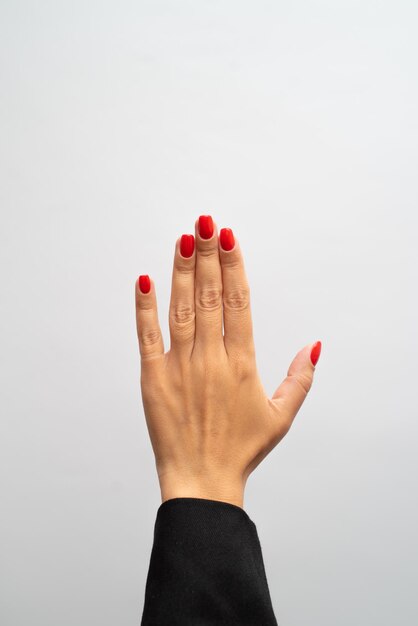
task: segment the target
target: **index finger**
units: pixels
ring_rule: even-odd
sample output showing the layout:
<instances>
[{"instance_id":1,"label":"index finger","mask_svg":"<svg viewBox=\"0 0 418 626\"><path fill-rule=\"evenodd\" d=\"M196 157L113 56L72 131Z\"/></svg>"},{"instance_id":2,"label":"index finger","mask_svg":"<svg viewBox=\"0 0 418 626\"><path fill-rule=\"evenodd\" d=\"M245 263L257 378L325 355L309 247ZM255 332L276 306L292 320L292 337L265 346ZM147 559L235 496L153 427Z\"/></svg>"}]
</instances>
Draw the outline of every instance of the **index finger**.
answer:
<instances>
[{"instance_id":1,"label":"index finger","mask_svg":"<svg viewBox=\"0 0 418 626\"><path fill-rule=\"evenodd\" d=\"M245 271L243 259L239 243L230 228L221 228L220 233L220 256L222 272L223 291L224 342L227 353L239 351L254 354L254 348L252 319L250 305L250 290Z\"/></svg>"}]
</instances>

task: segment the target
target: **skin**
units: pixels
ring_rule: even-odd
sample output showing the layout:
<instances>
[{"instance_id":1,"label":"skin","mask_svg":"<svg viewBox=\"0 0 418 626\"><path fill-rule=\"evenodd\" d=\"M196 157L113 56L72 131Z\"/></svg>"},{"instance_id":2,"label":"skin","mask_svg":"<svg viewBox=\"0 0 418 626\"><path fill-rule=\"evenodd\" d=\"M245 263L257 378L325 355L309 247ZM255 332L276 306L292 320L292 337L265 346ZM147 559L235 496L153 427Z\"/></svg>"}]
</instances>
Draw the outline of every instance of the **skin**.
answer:
<instances>
[{"instance_id":1,"label":"skin","mask_svg":"<svg viewBox=\"0 0 418 626\"><path fill-rule=\"evenodd\" d=\"M203 498L228 502L243 508L245 486L249 475L288 432L312 385L315 368L310 359L313 343L305 346L298 352L289 367L287 375L270 398L266 393L257 371L250 304L250 293L239 242L236 237L234 249L225 252L220 246L215 222L213 236L207 240L200 238L197 219L195 225L195 248L192 258L183 258L180 253L180 237L176 241L173 268L169 320L171 348L165 353L158 315L155 288L152 278L150 293L142 294L135 282L136 319L141 361L141 392L146 421L154 455L161 492L162 502L175 497Z\"/></svg>"}]
</instances>

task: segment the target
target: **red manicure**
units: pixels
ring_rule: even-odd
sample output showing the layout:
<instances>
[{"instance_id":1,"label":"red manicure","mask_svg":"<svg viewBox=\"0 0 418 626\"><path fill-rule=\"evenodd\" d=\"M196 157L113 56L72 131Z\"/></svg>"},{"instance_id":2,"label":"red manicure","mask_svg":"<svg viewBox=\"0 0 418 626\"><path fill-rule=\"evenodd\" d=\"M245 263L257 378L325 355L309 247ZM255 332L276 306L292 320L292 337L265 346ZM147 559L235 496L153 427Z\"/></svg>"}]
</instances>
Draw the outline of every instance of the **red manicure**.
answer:
<instances>
[{"instance_id":1,"label":"red manicure","mask_svg":"<svg viewBox=\"0 0 418 626\"><path fill-rule=\"evenodd\" d=\"M181 238L180 245L180 252L182 256L188 258L192 256L193 255L195 242L194 237L192 234L183 234Z\"/></svg>"},{"instance_id":2,"label":"red manicure","mask_svg":"<svg viewBox=\"0 0 418 626\"><path fill-rule=\"evenodd\" d=\"M311 351L311 355L310 356L312 364L315 366L318 361L319 358L321 353L321 341L317 341L314 345Z\"/></svg>"},{"instance_id":3,"label":"red manicure","mask_svg":"<svg viewBox=\"0 0 418 626\"><path fill-rule=\"evenodd\" d=\"M139 284L140 291L145 294L149 292L151 287L151 285L149 275L140 275L138 280Z\"/></svg>"},{"instance_id":4,"label":"red manicure","mask_svg":"<svg viewBox=\"0 0 418 626\"><path fill-rule=\"evenodd\" d=\"M201 215L199 218L199 232L200 236L204 239L210 239L213 234L213 221L211 215Z\"/></svg>"},{"instance_id":5,"label":"red manicure","mask_svg":"<svg viewBox=\"0 0 418 626\"><path fill-rule=\"evenodd\" d=\"M234 248L235 242L233 231L229 228L222 228L220 231L220 243L223 250L228 251L232 250Z\"/></svg>"}]
</instances>

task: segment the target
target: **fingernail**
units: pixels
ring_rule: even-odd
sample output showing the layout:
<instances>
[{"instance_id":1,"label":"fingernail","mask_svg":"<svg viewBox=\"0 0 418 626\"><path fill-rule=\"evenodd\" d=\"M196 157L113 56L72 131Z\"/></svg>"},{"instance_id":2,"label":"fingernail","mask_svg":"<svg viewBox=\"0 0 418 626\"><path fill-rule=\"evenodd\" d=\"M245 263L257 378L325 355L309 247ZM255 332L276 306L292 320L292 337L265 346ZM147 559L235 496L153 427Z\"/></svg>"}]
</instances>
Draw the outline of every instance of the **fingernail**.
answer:
<instances>
[{"instance_id":1,"label":"fingernail","mask_svg":"<svg viewBox=\"0 0 418 626\"><path fill-rule=\"evenodd\" d=\"M322 347L321 341L317 341L314 345L311 351L311 355L310 356L312 364L315 366L318 361L319 358L321 353L321 345Z\"/></svg>"},{"instance_id":2,"label":"fingernail","mask_svg":"<svg viewBox=\"0 0 418 626\"><path fill-rule=\"evenodd\" d=\"M145 294L149 292L151 287L151 285L149 275L140 275L138 281L140 291Z\"/></svg>"},{"instance_id":3,"label":"fingernail","mask_svg":"<svg viewBox=\"0 0 418 626\"><path fill-rule=\"evenodd\" d=\"M228 251L232 250L234 248L235 242L233 231L229 228L222 228L220 231L220 243L223 250Z\"/></svg>"},{"instance_id":4,"label":"fingernail","mask_svg":"<svg viewBox=\"0 0 418 626\"><path fill-rule=\"evenodd\" d=\"M180 252L182 256L188 258L192 256L194 251L194 243L195 245L194 236L191 234L183 234L181 238L180 245Z\"/></svg>"},{"instance_id":5,"label":"fingernail","mask_svg":"<svg viewBox=\"0 0 418 626\"><path fill-rule=\"evenodd\" d=\"M213 221L211 215L200 215L199 218L199 235L204 239L210 239L213 234Z\"/></svg>"}]
</instances>

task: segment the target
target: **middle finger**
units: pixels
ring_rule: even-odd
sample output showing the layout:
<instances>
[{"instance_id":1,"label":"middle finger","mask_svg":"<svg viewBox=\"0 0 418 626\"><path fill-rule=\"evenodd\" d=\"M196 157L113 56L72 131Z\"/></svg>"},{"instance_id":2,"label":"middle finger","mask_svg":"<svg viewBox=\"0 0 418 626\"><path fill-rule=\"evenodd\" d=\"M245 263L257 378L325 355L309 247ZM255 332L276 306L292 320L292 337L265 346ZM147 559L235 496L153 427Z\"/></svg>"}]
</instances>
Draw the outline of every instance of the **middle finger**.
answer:
<instances>
[{"instance_id":1,"label":"middle finger","mask_svg":"<svg viewBox=\"0 0 418 626\"><path fill-rule=\"evenodd\" d=\"M196 323L195 345L219 347L223 346L222 323L223 314L222 309L222 274L219 255L218 237L217 228L211 216L201 215L195 223L196 259L195 284L195 295Z\"/></svg>"}]
</instances>

